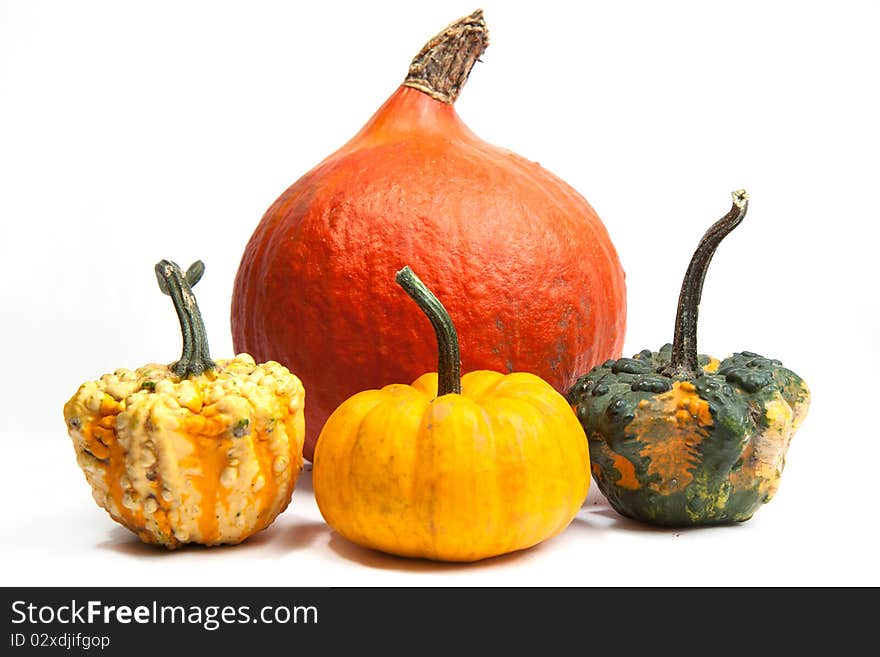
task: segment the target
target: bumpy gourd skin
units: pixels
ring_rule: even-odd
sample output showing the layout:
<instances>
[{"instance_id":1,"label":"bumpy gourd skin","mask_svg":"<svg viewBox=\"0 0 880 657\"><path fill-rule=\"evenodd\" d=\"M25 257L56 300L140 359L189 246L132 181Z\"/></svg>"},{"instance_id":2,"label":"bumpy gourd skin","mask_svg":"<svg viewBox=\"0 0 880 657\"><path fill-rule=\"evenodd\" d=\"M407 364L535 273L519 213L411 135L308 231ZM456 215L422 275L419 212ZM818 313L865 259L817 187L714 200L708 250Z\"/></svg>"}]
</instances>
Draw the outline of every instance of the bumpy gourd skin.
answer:
<instances>
[{"instance_id":1,"label":"bumpy gourd skin","mask_svg":"<svg viewBox=\"0 0 880 657\"><path fill-rule=\"evenodd\" d=\"M607 361L580 378L567 394L588 436L593 476L614 509L625 516L655 524L674 526L730 523L749 519L762 503L768 502L777 491L791 437L806 416L811 395L803 379L777 362L750 352L737 353L722 361L701 354L698 358L703 374L693 380L677 380L657 373L670 363L672 345L666 345L658 352L643 351L633 357Z\"/></svg>"},{"instance_id":2,"label":"bumpy gourd skin","mask_svg":"<svg viewBox=\"0 0 880 657\"><path fill-rule=\"evenodd\" d=\"M93 490L95 501L117 521L137 534L143 541L173 548L191 542L210 545L239 543L268 525L288 506L302 462L304 434L304 389L299 379L278 363L271 361L257 365L247 353L233 359L216 361L216 369L181 379L165 365L148 365L134 371L121 369L84 384L64 407L64 416L79 464Z\"/></svg>"}]
</instances>

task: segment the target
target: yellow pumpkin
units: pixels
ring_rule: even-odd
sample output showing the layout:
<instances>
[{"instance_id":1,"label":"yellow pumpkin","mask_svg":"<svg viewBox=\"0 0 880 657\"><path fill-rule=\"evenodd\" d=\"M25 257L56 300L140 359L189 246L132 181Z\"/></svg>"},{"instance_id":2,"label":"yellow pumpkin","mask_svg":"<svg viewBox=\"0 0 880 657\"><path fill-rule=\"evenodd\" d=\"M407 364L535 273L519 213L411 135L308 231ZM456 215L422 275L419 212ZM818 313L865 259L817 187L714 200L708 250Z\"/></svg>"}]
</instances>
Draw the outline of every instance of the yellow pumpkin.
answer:
<instances>
[{"instance_id":1,"label":"yellow pumpkin","mask_svg":"<svg viewBox=\"0 0 880 657\"><path fill-rule=\"evenodd\" d=\"M569 404L547 382L529 373L504 374L482 370L459 377L460 361L457 338L451 320L441 304L407 266L397 274L397 280L427 314L437 333L440 354L438 372L422 375L411 385L396 384L359 393L346 400L328 419L318 439L313 468L313 484L317 503L326 521L342 536L360 545L398 555L446 561L473 561L530 547L553 536L567 527L583 503L591 480L587 439Z\"/></svg>"}]
</instances>

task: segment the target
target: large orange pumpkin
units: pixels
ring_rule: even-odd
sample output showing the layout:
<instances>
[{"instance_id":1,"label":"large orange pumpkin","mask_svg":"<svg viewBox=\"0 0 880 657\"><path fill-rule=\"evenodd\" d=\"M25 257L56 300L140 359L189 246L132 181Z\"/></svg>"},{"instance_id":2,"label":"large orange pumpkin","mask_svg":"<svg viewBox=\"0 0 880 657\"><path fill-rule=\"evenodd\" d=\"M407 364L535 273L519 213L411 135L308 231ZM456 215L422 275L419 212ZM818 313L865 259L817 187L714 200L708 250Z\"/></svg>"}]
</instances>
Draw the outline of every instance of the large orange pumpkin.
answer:
<instances>
[{"instance_id":1,"label":"large orange pumpkin","mask_svg":"<svg viewBox=\"0 0 880 657\"><path fill-rule=\"evenodd\" d=\"M235 282L232 306L232 331L236 352L246 351L258 360L275 359L297 372L307 388L305 457L311 459L316 438L329 414L354 392L414 378L431 367L435 354L416 329L419 311L396 289L393 273L409 262L455 315L467 370L530 371L563 392L592 365L620 356L625 326L625 277L606 229L588 202L567 184L534 162L480 140L458 118L452 105L475 62L489 43L481 11L454 23L429 42L412 63L406 80L353 139L296 182L269 208L246 247Z\"/></svg>"}]
</instances>

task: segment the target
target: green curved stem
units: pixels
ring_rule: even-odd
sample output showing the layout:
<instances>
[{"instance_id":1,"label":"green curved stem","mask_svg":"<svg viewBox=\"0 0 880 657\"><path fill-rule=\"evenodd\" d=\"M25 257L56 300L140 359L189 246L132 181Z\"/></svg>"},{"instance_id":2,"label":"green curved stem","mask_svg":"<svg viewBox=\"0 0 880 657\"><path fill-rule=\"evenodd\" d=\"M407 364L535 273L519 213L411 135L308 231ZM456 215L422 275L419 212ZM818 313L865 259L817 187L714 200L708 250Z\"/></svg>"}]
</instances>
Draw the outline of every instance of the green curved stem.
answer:
<instances>
[{"instance_id":1,"label":"green curved stem","mask_svg":"<svg viewBox=\"0 0 880 657\"><path fill-rule=\"evenodd\" d=\"M438 346L438 396L454 393L461 394L461 374L460 353L458 339L452 320L442 304L408 266L396 273L395 280L416 303L429 319L435 332Z\"/></svg>"},{"instance_id":2,"label":"green curved stem","mask_svg":"<svg viewBox=\"0 0 880 657\"><path fill-rule=\"evenodd\" d=\"M684 278L678 302L671 361L660 373L668 377L679 379L693 379L703 375L698 363L697 336L698 312L706 272L714 254L721 241L741 223L746 214L748 206L748 194L743 190L732 192L733 201L732 210L709 228L701 240L690 262Z\"/></svg>"},{"instance_id":3,"label":"green curved stem","mask_svg":"<svg viewBox=\"0 0 880 657\"><path fill-rule=\"evenodd\" d=\"M171 297L179 319L183 341L181 358L170 366L171 371L181 378L192 375L198 375L214 368L215 364L210 356L206 330L192 288L201 277L205 266L199 261L190 266L185 275L175 262L163 260L155 265L155 271L160 290Z\"/></svg>"}]
</instances>

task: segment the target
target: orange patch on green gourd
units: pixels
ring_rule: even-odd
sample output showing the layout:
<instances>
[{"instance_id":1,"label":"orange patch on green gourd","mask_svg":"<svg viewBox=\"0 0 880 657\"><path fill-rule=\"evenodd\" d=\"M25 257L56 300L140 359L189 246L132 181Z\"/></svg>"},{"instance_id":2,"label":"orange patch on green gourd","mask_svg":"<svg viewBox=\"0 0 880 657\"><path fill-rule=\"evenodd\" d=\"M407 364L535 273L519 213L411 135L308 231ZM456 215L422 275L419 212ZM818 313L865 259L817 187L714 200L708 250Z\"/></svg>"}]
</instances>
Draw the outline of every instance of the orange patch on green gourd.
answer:
<instances>
[{"instance_id":1,"label":"orange patch on green gourd","mask_svg":"<svg viewBox=\"0 0 880 657\"><path fill-rule=\"evenodd\" d=\"M669 391L638 405L634 418L626 428L626 433L637 438L644 445L638 455L649 459L647 475L658 479L649 483L649 488L663 495L679 494L691 483L693 476L691 470L698 462L698 446L708 434L706 428L712 426L713 422L708 403L700 398L693 384L687 381L676 381ZM616 458L615 466L620 471Z\"/></svg>"},{"instance_id":2,"label":"orange patch on green gourd","mask_svg":"<svg viewBox=\"0 0 880 657\"><path fill-rule=\"evenodd\" d=\"M704 372L712 374L716 373L720 365L720 361L716 358L712 357L707 364L702 367Z\"/></svg>"},{"instance_id":3,"label":"orange patch on green gourd","mask_svg":"<svg viewBox=\"0 0 880 657\"><path fill-rule=\"evenodd\" d=\"M632 490L640 489L640 484L636 476L635 468L631 461L618 454L613 454L614 466L620 475L620 477L616 483L620 487Z\"/></svg>"}]
</instances>

